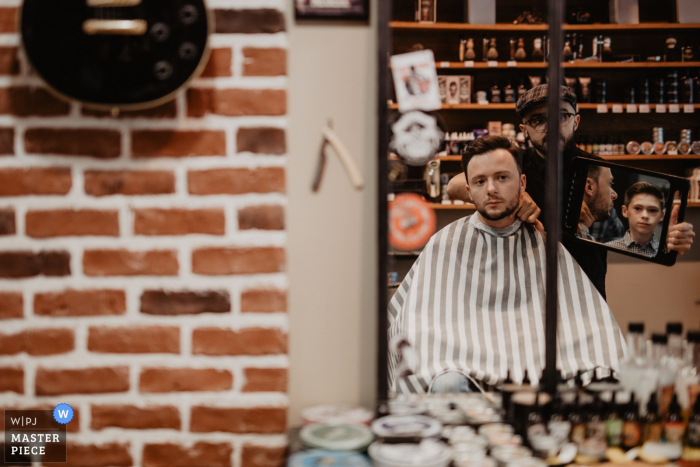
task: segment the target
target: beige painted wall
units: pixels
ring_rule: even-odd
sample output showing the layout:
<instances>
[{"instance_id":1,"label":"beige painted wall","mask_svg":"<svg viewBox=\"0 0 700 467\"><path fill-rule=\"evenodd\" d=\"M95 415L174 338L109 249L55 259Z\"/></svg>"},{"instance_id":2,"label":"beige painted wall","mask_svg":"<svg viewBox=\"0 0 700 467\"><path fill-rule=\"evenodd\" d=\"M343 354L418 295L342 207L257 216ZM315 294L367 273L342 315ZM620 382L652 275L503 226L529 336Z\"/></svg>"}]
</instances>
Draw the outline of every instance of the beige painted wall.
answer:
<instances>
[{"instance_id":1,"label":"beige painted wall","mask_svg":"<svg viewBox=\"0 0 700 467\"><path fill-rule=\"evenodd\" d=\"M319 23L298 25L291 15L288 19L290 44L289 61L289 147L288 178L289 204L287 209L290 334L290 399L289 426L301 424L300 412L304 407L324 403L348 402L373 407L375 394L376 274L376 120L376 36L373 11L373 25ZM354 191L336 155L330 149L320 193L311 193L311 185L319 155L322 126L331 118L335 130L359 164L366 183L364 191Z\"/></svg>"}]
</instances>

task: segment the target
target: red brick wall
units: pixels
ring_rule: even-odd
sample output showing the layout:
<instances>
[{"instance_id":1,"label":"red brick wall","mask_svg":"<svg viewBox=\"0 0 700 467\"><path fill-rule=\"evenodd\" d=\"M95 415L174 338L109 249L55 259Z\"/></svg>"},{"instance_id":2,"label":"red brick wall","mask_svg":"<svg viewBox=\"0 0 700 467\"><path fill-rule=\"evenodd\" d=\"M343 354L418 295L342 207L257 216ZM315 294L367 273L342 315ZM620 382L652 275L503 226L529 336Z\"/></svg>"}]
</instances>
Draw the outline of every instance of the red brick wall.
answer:
<instances>
[{"instance_id":1,"label":"red brick wall","mask_svg":"<svg viewBox=\"0 0 700 467\"><path fill-rule=\"evenodd\" d=\"M19 45L14 7L0 7L0 321L0 412L6 408L52 407L64 401L76 408L76 419L69 425L68 466L268 467L280 465L286 441L287 373L287 299L285 266L286 62L287 40L282 1L267 1L278 8L237 9L235 0L220 0L215 4L216 32L211 39L212 56L201 78L172 102L150 110L112 115L56 100L31 71Z\"/></svg>"}]
</instances>

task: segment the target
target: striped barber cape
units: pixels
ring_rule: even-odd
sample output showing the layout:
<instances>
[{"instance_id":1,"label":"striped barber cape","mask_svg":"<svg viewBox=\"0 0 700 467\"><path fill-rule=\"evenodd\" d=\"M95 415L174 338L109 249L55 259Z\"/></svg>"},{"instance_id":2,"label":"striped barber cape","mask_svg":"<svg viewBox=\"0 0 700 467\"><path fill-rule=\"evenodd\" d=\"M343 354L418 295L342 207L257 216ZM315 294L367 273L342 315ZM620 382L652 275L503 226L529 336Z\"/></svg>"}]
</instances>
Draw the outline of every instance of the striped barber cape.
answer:
<instances>
[{"instance_id":1,"label":"striped barber cape","mask_svg":"<svg viewBox=\"0 0 700 467\"><path fill-rule=\"evenodd\" d=\"M398 356L392 351L389 356L389 386L393 394L426 392L434 376L450 370L462 372L492 385L504 378L508 369L514 381L521 381L526 368L533 384L537 383L545 362L545 280L546 266L544 237L532 226L516 220L511 226L501 229L488 228L475 214L453 222L432 237L397 290L389 304L389 339L400 335L405 336L414 348L419 360L414 376L396 378ZM557 366L569 378L580 369L589 370L598 367L617 369L626 352L626 345L618 325L607 304L569 252L560 243L559 256L557 350Z\"/></svg>"}]
</instances>

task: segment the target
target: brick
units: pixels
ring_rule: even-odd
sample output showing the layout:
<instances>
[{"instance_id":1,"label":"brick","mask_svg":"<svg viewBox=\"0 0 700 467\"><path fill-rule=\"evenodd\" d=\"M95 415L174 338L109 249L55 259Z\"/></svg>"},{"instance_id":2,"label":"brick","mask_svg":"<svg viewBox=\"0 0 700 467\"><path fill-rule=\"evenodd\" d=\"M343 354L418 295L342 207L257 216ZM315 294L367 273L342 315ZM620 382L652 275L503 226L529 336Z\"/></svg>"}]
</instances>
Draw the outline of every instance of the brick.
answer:
<instances>
[{"instance_id":1,"label":"brick","mask_svg":"<svg viewBox=\"0 0 700 467\"><path fill-rule=\"evenodd\" d=\"M17 31L17 8L13 7L2 7L0 10L0 33L11 33Z\"/></svg>"},{"instance_id":2,"label":"brick","mask_svg":"<svg viewBox=\"0 0 700 467\"><path fill-rule=\"evenodd\" d=\"M0 319L22 318L24 314L23 309L23 295L19 292L0 292Z\"/></svg>"},{"instance_id":3,"label":"brick","mask_svg":"<svg viewBox=\"0 0 700 467\"><path fill-rule=\"evenodd\" d=\"M260 154L282 155L286 153L286 147L285 130L278 128L240 128L237 133L237 152L250 152Z\"/></svg>"},{"instance_id":4,"label":"brick","mask_svg":"<svg viewBox=\"0 0 700 467\"><path fill-rule=\"evenodd\" d=\"M159 444L145 444L143 451L143 467L231 467L231 459L233 451L231 444L225 443L217 443L199 442L190 447L186 447L180 444L167 443Z\"/></svg>"},{"instance_id":5,"label":"brick","mask_svg":"<svg viewBox=\"0 0 700 467\"><path fill-rule=\"evenodd\" d=\"M170 429L181 430L181 423L179 411L176 406L151 406L143 408L130 405L93 405L91 408L91 430L98 430L111 427L127 429Z\"/></svg>"},{"instance_id":6,"label":"brick","mask_svg":"<svg viewBox=\"0 0 700 467\"><path fill-rule=\"evenodd\" d=\"M205 78L214 77L223 77L232 76L232 50L229 48L217 48L212 50L208 62L200 76Z\"/></svg>"},{"instance_id":7,"label":"brick","mask_svg":"<svg viewBox=\"0 0 700 467\"><path fill-rule=\"evenodd\" d=\"M48 276L65 276L70 275L70 255L68 252L56 251L43 251L39 252L21 251L12 251L10 252L0 252L0 278L21 278L32 277L41 275Z\"/></svg>"},{"instance_id":8,"label":"brick","mask_svg":"<svg viewBox=\"0 0 700 467\"><path fill-rule=\"evenodd\" d=\"M286 464L286 447L280 447L260 446L249 444L244 444L242 449L241 458L241 467L284 467Z\"/></svg>"},{"instance_id":9,"label":"brick","mask_svg":"<svg viewBox=\"0 0 700 467\"><path fill-rule=\"evenodd\" d=\"M267 328L246 328L239 331L217 328L200 328L193 331L192 340L192 353L198 355L220 356L225 355L268 355L283 354L287 352L287 336L281 329Z\"/></svg>"},{"instance_id":10,"label":"brick","mask_svg":"<svg viewBox=\"0 0 700 467\"><path fill-rule=\"evenodd\" d=\"M231 306L229 294L225 291L176 291L154 290L145 290L141 296L140 312L145 314L158 315L180 315L206 313L227 313L231 311Z\"/></svg>"},{"instance_id":11,"label":"brick","mask_svg":"<svg viewBox=\"0 0 700 467\"><path fill-rule=\"evenodd\" d=\"M103 159L117 158L121 152L121 133L116 130L94 129L67 129L33 128L25 131L24 140L26 153L33 154L63 155L70 156L88 156Z\"/></svg>"},{"instance_id":12,"label":"brick","mask_svg":"<svg viewBox=\"0 0 700 467\"><path fill-rule=\"evenodd\" d=\"M0 209L0 235L12 235L16 233L15 214L14 209Z\"/></svg>"},{"instance_id":13,"label":"brick","mask_svg":"<svg viewBox=\"0 0 700 467\"><path fill-rule=\"evenodd\" d=\"M285 21L283 12L275 9L257 9L233 10L215 9L215 33L222 33L256 34L263 33L276 33L285 31Z\"/></svg>"},{"instance_id":14,"label":"brick","mask_svg":"<svg viewBox=\"0 0 700 467\"><path fill-rule=\"evenodd\" d=\"M263 230L284 230L284 208L281 206L275 206L262 205L258 206L251 206L243 208L238 211L238 226L240 230L258 229Z\"/></svg>"},{"instance_id":15,"label":"brick","mask_svg":"<svg viewBox=\"0 0 700 467\"><path fill-rule=\"evenodd\" d=\"M286 75L287 61L287 53L286 49L280 48L266 48L244 47L242 51L244 56L243 63L243 76L281 76Z\"/></svg>"},{"instance_id":16,"label":"brick","mask_svg":"<svg viewBox=\"0 0 700 467\"><path fill-rule=\"evenodd\" d=\"M180 353L180 331L178 327L151 326L137 327L101 327L89 327L87 349L92 352L112 353Z\"/></svg>"},{"instance_id":17,"label":"brick","mask_svg":"<svg viewBox=\"0 0 700 467\"><path fill-rule=\"evenodd\" d=\"M124 314L126 310L126 299L124 291L120 290L106 289L78 290L69 289L59 292L37 293L34 298L34 315L60 317L118 315Z\"/></svg>"},{"instance_id":18,"label":"brick","mask_svg":"<svg viewBox=\"0 0 700 467\"><path fill-rule=\"evenodd\" d=\"M56 167L50 168L0 169L0 196L50 195L62 195L66 194L70 191L72 183L71 172L69 168L62 168Z\"/></svg>"},{"instance_id":19,"label":"brick","mask_svg":"<svg viewBox=\"0 0 700 467\"><path fill-rule=\"evenodd\" d=\"M38 238L44 238L66 236L119 236L119 213L115 210L103 210L83 209L79 210L67 209L58 209L54 210L42 210L28 211L26 215L25 227L27 236Z\"/></svg>"},{"instance_id":20,"label":"brick","mask_svg":"<svg viewBox=\"0 0 700 467\"><path fill-rule=\"evenodd\" d=\"M190 88L187 93L188 113L189 117L201 117L209 113L227 116L281 116L287 113L287 98L285 89L224 89L202 88Z\"/></svg>"},{"instance_id":21,"label":"brick","mask_svg":"<svg viewBox=\"0 0 700 467\"><path fill-rule=\"evenodd\" d=\"M194 391L222 391L232 389L233 377L230 371L226 370L208 369L180 368L146 368L141 371L140 377L139 390L143 393L156 393Z\"/></svg>"},{"instance_id":22,"label":"brick","mask_svg":"<svg viewBox=\"0 0 700 467\"><path fill-rule=\"evenodd\" d=\"M22 394L24 394L24 371L22 368L4 367L0 367L0 393L7 391Z\"/></svg>"},{"instance_id":23,"label":"brick","mask_svg":"<svg viewBox=\"0 0 700 467\"><path fill-rule=\"evenodd\" d=\"M51 355L71 352L74 348L74 334L72 329L33 329L31 330L26 330L16 334L10 334L0 335L0 354L10 355L24 352L30 355L40 356L41 355Z\"/></svg>"},{"instance_id":24,"label":"brick","mask_svg":"<svg viewBox=\"0 0 700 467\"><path fill-rule=\"evenodd\" d=\"M55 116L68 115L71 106L67 103L58 99L46 90L41 88L26 86L13 86L8 88L0 88L0 114L7 114L21 117L36 116Z\"/></svg>"},{"instance_id":25,"label":"brick","mask_svg":"<svg viewBox=\"0 0 700 467\"><path fill-rule=\"evenodd\" d=\"M281 368L245 368L244 373L246 382L242 390L244 392L286 392L287 388L288 378L287 369Z\"/></svg>"},{"instance_id":26,"label":"brick","mask_svg":"<svg viewBox=\"0 0 700 467\"><path fill-rule=\"evenodd\" d=\"M241 295L241 312L256 312L260 313L287 312L287 291L270 288L257 288L244 290Z\"/></svg>"},{"instance_id":27,"label":"brick","mask_svg":"<svg viewBox=\"0 0 700 467\"><path fill-rule=\"evenodd\" d=\"M226 168L203 170L192 170L188 172L188 189L190 194L201 195L258 193L284 193L286 189L284 168L278 167L262 167L257 169L237 168Z\"/></svg>"},{"instance_id":28,"label":"brick","mask_svg":"<svg viewBox=\"0 0 700 467\"><path fill-rule=\"evenodd\" d=\"M89 170L84 173L85 185L85 193L92 196L125 195L147 195L170 194L175 192L175 177L173 172L167 171L111 171Z\"/></svg>"},{"instance_id":29,"label":"brick","mask_svg":"<svg viewBox=\"0 0 700 467\"><path fill-rule=\"evenodd\" d=\"M275 407L233 408L194 406L191 410L191 422L190 431L196 433L215 432L268 434L277 433L284 433L286 428L286 409Z\"/></svg>"},{"instance_id":30,"label":"brick","mask_svg":"<svg viewBox=\"0 0 700 467\"><path fill-rule=\"evenodd\" d=\"M225 235L225 218L223 209L218 208L189 210L185 209L164 209L152 208L150 209L135 209L134 214L134 234L139 235L179 235L196 234Z\"/></svg>"},{"instance_id":31,"label":"brick","mask_svg":"<svg viewBox=\"0 0 700 467\"><path fill-rule=\"evenodd\" d=\"M116 118L120 119L143 118L166 119L171 119L176 117L177 113L177 104L175 100L163 104L152 108L140 110L121 110L116 117L112 115L111 111L98 110L85 108L84 107L80 110L83 115L101 118Z\"/></svg>"},{"instance_id":32,"label":"brick","mask_svg":"<svg viewBox=\"0 0 700 467\"><path fill-rule=\"evenodd\" d=\"M146 131L132 131L132 155L136 158L161 157L213 156L226 154L226 142L225 131L182 131L160 130L148 130Z\"/></svg>"},{"instance_id":33,"label":"brick","mask_svg":"<svg viewBox=\"0 0 700 467\"><path fill-rule=\"evenodd\" d=\"M179 269L176 250L130 251L121 249L119 250L85 250L83 257L83 272L89 276L136 276L141 275L164 276L173 276L178 274Z\"/></svg>"},{"instance_id":34,"label":"brick","mask_svg":"<svg viewBox=\"0 0 700 467\"><path fill-rule=\"evenodd\" d=\"M97 367L81 369L57 369L38 368L36 374L36 395L41 396L72 394L91 394L125 392L129 390L129 371L127 366L119 367Z\"/></svg>"},{"instance_id":35,"label":"brick","mask_svg":"<svg viewBox=\"0 0 700 467\"><path fill-rule=\"evenodd\" d=\"M283 272L285 268L285 253L284 248L272 247L238 248L213 247L196 249L192 253L192 270L195 274L212 275L258 274Z\"/></svg>"},{"instance_id":36,"label":"brick","mask_svg":"<svg viewBox=\"0 0 700 467\"><path fill-rule=\"evenodd\" d=\"M19 75L18 47L0 47L0 75Z\"/></svg>"},{"instance_id":37,"label":"brick","mask_svg":"<svg viewBox=\"0 0 700 467\"><path fill-rule=\"evenodd\" d=\"M14 155L14 128L0 128L0 155Z\"/></svg>"},{"instance_id":38,"label":"brick","mask_svg":"<svg viewBox=\"0 0 700 467\"><path fill-rule=\"evenodd\" d=\"M67 463L61 465L64 467L129 467L133 466L133 461L129 451L129 444L111 443L96 445L80 445L73 443L67 443ZM42 464L45 466L52 466L56 464Z\"/></svg>"}]
</instances>

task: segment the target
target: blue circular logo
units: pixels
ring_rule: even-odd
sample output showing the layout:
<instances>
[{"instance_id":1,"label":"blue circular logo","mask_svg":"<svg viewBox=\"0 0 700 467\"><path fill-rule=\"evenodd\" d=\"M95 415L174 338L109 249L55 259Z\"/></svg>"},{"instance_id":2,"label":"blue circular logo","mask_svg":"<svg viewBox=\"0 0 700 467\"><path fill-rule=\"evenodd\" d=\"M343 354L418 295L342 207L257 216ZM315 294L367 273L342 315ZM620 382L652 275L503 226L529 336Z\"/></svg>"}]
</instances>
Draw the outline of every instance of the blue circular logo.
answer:
<instances>
[{"instance_id":1,"label":"blue circular logo","mask_svg":"<svg viewBox=\"0 0 700 467\"><path fill-rule=\"evenodd\" d=\"M54 419L60 424L67 424L73 419L74 415L74 411L71 406L65 403L62 403L57 405L54 409L53 414Z\"/></svg>"}]
</instances>

